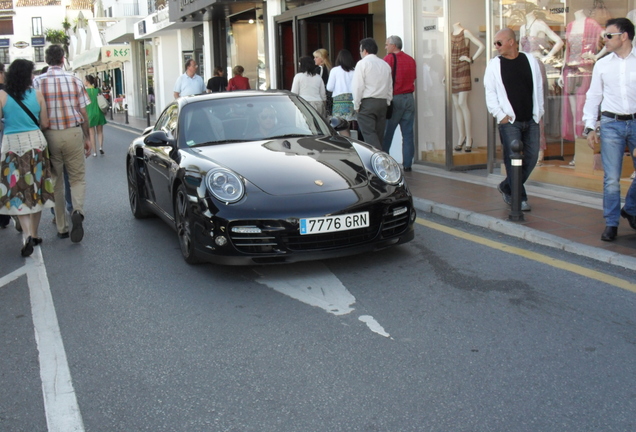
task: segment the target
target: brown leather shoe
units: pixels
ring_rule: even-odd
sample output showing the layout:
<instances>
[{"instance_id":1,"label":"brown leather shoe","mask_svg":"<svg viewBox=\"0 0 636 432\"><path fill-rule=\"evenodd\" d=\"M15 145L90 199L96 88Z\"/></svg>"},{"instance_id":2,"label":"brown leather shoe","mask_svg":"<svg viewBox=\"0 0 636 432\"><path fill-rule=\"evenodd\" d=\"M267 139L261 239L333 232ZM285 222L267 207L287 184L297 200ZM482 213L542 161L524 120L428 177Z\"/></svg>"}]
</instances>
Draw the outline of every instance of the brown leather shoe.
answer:
<instances>
[{"instance_id":1,"label":"brown leather shoe","mask_svg":"<svg viewBox=\"0 0 636 432\"><path fill-rule=\"evenodd\" d=\"M607 226L606 227L604 231L601 236L601 240L609 242L614 240L617 236L617 227Z\"/></svg>"}]
</instances>

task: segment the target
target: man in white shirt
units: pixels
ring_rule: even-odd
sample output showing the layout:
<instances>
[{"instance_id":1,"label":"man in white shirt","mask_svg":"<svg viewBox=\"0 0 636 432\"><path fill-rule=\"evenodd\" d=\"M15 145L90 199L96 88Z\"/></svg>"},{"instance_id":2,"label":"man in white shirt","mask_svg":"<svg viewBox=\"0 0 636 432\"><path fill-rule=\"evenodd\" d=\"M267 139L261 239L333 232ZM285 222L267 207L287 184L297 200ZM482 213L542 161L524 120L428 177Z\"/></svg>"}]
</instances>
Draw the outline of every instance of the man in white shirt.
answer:
<instances>
[{"instance_id":1,"label":"man in white shirt","mask_svg":"<svg viewBox=\"0 0 636 432\"><path fill-rule=\"evenodd\" d=\"M385 61L377 57L378 47L376 42L371 38L365 38L360 43L360 53L362 58L356 65L352 82L352 90L354 109L357 113L357 120L365 142L381 150L386 124L386 110L392 99L392 85L391 68Z\"/></svg>"},{"instance_id":2,"label":"man in white shirt","mask_svg":"<svg viewBox=\"0 0 636 432\"><path fill-rule=\"evenodd\" d=\"M175 99L181 96L187 96L205 93L206 91L205 85L203 79L196 72L198 66L194 59L187 59L185 66L185 73L179 76L176 82L173 90Z\"/></svg>"},{"instance_id":3,"label":"man in white shirt","mask_svg":"<svg viewBox=\"0 0 636 432\"><path fill-rule=\"evenodd\" d=\"M587 137L588 145L593 149L600 142L600 138L595 129L600 105L601 116L600 121L601 151L604 174L604 186L603 209L606 227L600 239L604 241L612 241L616 238L619 216L626 218L632 228L636 230L636 186L632 183L627 193L624 206L621 210L620 181L624 152L627 145L633 160L636 147L636 52L632 44L634 37L634 24L626 18L615 18L607 21L604 36L605 48L610 54L598 61L594 67L590 87L587 93L583 114L583 120L586 126L584 133Z\"/></svg>"}]
</instances>

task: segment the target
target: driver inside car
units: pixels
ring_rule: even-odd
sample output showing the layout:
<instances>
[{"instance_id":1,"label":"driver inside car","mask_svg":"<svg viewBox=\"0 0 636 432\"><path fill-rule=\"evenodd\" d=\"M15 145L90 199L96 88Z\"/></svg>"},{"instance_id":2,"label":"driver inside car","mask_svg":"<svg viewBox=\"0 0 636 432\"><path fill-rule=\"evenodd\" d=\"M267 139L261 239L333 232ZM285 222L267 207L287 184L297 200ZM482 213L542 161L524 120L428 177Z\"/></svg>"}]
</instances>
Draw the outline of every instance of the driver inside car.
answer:
<instances>
[{"instance_id":1,"label":"driver inside car","mask_svg":"<svg viewBox=\"0 0 636 432\"><path fill-rule=\"evenodd\" d=\"M256 117L255 129L248 132L246 138L251 139L261 139L271 137L273 132L277 126L277 111L270 105L264 105Z\"/></svg>"}]
</instances>

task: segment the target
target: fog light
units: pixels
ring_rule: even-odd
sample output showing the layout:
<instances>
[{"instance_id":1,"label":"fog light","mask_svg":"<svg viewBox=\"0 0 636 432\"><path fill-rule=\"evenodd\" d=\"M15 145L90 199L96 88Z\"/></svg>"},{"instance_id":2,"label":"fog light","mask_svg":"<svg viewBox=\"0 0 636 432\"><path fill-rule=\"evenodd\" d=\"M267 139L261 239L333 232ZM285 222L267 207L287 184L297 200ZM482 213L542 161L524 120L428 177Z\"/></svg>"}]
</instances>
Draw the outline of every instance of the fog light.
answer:
<instances>
[{"instance_id":1,"label":"fog light","mask_svg":"<svg viewBox=\"0 0 636 432\"><path fill-rule=\"evenodd\" d=\"M393 215L394 217L405 213L407 212L407 208L406 207L402 207L393 210Z\"/></svg>"},{"instance_id":2,"label":"fog light","mask_svg":"<svg viewBox=\"0 0 636 432\"><path fill-rule=\"evenodd\" d=\"M223 246L227 244L227 240L225 236L219 236L215 238L215 241L216 245L221 246Z\"/></svg>"},{"instance_id":3,"label":"fog light","mask_svg":"<svg viewBox=\"0 0 636 432\"><path fill-rule=\"evenodd\" d=\"M235 233L246 234L258 234L263 233L261 229L255 226L234 226L236 227L232 227L231 231Z\"/></svg>"}]
</instances>

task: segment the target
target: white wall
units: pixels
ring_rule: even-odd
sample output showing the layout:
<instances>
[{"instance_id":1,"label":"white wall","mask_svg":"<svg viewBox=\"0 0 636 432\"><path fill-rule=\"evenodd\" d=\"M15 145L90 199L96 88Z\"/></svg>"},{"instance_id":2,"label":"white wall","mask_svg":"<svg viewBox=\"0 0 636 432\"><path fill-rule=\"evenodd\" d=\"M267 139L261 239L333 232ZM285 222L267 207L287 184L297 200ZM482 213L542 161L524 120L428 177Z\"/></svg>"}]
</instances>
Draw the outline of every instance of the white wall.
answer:
<instances>
[{"instance_id":1,"label":"white wall","mask_svg":"<svg viewBox=\"0 0 636 432\"><path fill-rule=\"evenodd\" d=\"M181 50L179 46L177 32L154 38L155 45L153 45L153 59L155 59L155 87L156 109L157 115L170 103L174 100L173 89L177 78L183 71ZM176 53L180 53L178 62L175 58Z\"/></svg>"}]
</instances>

